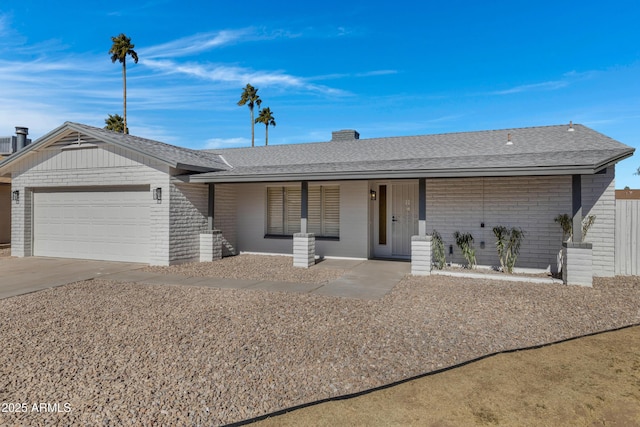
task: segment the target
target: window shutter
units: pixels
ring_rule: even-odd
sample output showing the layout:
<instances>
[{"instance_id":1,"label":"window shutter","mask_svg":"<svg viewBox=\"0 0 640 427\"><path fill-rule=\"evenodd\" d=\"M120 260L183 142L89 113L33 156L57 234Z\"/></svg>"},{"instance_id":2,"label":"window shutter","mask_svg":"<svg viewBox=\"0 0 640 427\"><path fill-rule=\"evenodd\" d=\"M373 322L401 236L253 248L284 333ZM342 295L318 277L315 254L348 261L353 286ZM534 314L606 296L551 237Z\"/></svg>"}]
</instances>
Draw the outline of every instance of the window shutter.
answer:
<instances>
[{"instance_id":1,"label":"window shutter","mask_svg":"<svg viewBox=\"0 0 640 427\"><path fill-rule=\"evenodd\" d=\"M323 229L322 236L339 237L340 225L340 195L339 186L333 187L323 187Z\"/></svg>"},{"instance_id":2,"label":"window shutter","mask_svg":"<svg viewBox=\"0 0 640 427\"><path fill-rule=\"evenodd\" d=\"M267 224L267 234L271 234L280 235L284 234L284 221L283 210L284 204L283 191L283 187L267 187L267 203L268 207Z\"/></svg>"},{"instance_id":3,"label":"window shutter","mask_svg":"<svg viewBox=\"0 0 640 427\"><path fill-rule=\"evenodd\" d=\"M285 222L284 220L285 227L284 234L289 235L300 232L301 196L301 189L288 187L290 188L285 188L285 195L286 199L285 204Z\"/></svg>"},{"instance_id":4,"label":"window shutter","mask_svg":"<svg viewBox=\"0 0 640 427\"><path fill-rule=\"evenodd\" d=\"M323 235L322 228L322 194L320 186L316 186L312 187L309 187L308 198L308 232L313 233L317 236Z\"/></svg>"}]
</instances>

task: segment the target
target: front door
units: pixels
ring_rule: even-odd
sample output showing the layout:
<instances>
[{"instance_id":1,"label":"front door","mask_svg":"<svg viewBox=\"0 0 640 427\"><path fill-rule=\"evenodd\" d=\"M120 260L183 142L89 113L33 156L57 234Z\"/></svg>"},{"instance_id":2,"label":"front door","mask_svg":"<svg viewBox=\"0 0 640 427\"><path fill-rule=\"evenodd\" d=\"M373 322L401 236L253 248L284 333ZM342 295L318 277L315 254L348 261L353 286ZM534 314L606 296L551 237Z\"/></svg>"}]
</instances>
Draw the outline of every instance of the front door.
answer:
<instances>
[{"instance_id":1,"label":"front door","mask_svg":"<svg viewBox=\"0 0 640 427\"><path fill-rule=\"evenodd\" d=\"M402 258L411 258L411 236L418 234L418 184L409 182L380 182L375 185L376 193L376 200L374 204L374 240L373 251L375 257Z\"/></svg>"}]
</instances>

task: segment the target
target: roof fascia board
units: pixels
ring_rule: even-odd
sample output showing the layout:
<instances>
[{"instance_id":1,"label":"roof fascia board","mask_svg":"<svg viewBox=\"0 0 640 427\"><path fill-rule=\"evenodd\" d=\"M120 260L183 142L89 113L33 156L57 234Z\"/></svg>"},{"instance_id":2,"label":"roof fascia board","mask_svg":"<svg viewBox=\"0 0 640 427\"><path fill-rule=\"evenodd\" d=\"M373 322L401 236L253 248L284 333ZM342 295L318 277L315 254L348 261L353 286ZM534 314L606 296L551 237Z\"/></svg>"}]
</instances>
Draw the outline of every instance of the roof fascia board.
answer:
<instances>
[{"instance_id":1,"label":"roof fascia board","mask_svg":"<svg viewBox=\"0 0 640 427\"><path fill-rule=\"evenodd\" d=\"M69 129L69 124L65 123L34 141L24 149L13 154L0 162L0 174L3 174L2 170L6 167L18 161L32 152L34 152L46 145L55 141L58 137L66 135Z\"/></svg>"}]
</instances>

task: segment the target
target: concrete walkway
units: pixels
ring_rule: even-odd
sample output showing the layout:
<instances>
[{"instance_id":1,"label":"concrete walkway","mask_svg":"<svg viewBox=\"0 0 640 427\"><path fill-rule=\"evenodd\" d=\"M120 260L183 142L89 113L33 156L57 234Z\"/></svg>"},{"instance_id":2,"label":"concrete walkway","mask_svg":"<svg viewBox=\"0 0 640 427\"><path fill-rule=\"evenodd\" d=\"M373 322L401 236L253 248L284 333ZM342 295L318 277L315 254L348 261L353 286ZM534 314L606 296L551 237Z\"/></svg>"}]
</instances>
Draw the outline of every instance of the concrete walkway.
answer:
<instances>
[{"instance_id":1,"label":"concrete walkway","mask_svg":"<svg viewBox=\"0 0 640 427\"><path fill-rule=\"evenodd\" d=\"M275 281L196 277L163 274L141 271L142 264L36 257L24 258L0 258L0 299L54 287L78 281L100 278L119 281L158 285L173 285L198 286L225 289L257 289L316 294L329 296L355 298L369 300L380 298L389 292L410 270L410 263L401 262L370 260L325 260L317 264L314 268L324 268L345 269L349 271L338 279L326 284L310 284Z\"/></svg>"}]
</instances>

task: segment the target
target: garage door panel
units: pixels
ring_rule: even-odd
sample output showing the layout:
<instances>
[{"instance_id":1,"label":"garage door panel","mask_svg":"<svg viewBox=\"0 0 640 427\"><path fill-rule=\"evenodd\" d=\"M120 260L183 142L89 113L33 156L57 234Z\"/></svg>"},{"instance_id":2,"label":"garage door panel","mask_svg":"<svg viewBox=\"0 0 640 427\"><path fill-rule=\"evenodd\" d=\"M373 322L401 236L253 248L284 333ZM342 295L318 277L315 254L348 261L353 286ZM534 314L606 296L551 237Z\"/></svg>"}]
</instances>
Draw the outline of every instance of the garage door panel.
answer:
<instances>
[{"instance_id":1,"label":"garage door panel","mask_svg":"<svg viewBox=\"0 0 640 427\"><path fill-rule=\"evenodd\" d=\"M44 256L138 262L149 262L150 247L149 242L149 190L141 190L131 191L93 188L85 191L58 191L34 192L34 256Z\"/></svg>"}]
</instances>

